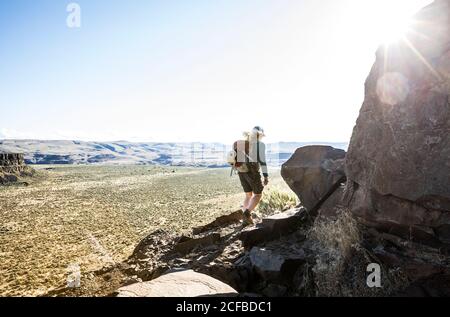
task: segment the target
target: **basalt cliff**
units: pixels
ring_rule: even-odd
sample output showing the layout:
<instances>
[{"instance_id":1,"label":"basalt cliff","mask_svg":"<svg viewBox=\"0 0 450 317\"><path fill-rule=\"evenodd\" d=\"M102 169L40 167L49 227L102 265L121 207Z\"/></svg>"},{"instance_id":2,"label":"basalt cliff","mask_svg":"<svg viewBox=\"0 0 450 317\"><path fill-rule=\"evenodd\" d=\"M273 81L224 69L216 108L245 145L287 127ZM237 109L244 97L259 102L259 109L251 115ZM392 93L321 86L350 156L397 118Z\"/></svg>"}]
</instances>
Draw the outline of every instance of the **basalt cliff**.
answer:
<instances>
[{"instance_id":1,"label":"basalt cliff","mask_svg":"<svg viewBox=\"0 0 450 317\"><path fill-rule=\"evenodd\" d=\"M34 173L33 169L29 167L25 164L23 154L4 153L0 153L0 185L4 185L14 183L18 181L23 177L28 177L33 175Z\"/></svg>"}]
</instances>

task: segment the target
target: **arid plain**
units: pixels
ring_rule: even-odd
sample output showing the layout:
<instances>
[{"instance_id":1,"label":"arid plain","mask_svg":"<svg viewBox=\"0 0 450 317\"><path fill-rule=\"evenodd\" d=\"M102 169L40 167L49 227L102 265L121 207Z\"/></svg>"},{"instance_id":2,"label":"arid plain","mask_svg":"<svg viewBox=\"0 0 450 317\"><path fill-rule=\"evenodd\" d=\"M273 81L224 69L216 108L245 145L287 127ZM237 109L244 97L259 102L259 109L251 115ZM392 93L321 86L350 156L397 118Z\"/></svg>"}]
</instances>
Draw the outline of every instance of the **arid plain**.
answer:
<instances>
[{"instance_id":1,"label":"arid plain","mask_svg":"<svg viewBox=\"0 0 450 317\"><path fill-rule=\"evenodd\" d=\"M126 259L140 240L158 228L182 233L197 225L211 221L216 217L238 209L243 195L237 176L231 177L229 169L178 168L154 166L34 166L38 174L26 184L0 187L0 296L38 296L58 287L64 286L71 266L79 266L82 273L99 269L106 265ZM289 192L278 171L274 170L270 187Z\"/></svg>"}]
</instances>

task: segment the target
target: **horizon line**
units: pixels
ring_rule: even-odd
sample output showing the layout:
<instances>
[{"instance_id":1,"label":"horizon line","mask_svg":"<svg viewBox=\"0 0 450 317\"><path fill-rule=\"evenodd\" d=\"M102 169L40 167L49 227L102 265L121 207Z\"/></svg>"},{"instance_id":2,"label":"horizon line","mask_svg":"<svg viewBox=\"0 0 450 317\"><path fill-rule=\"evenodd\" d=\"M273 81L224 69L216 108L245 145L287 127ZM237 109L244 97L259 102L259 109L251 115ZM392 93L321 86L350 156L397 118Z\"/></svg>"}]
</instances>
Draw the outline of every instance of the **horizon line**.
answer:
<instances>
[{"instance_id":1,"label":"horizon line","mask_svg":"<svg viewBox=\"0 0 450 317\"><path fill-rule=\"evenodd\" d=\"M181 142L177 141L140 141L118 140L107 140L103 141L97 140L70 139L51 139L29 138L0 138L0 142L5 141L30 141L53 142L59 142L64 141L69 142L102 143L118 143L122 142L133 143L148 143L177 144L208 143L216 143L225 144L224 142L216 141L185 141ZM331 144L346 143L350 143L350 141L279 141L277 142L267 142L268 144L283 143L326 143Z\"/></svg>"}]
</instances>

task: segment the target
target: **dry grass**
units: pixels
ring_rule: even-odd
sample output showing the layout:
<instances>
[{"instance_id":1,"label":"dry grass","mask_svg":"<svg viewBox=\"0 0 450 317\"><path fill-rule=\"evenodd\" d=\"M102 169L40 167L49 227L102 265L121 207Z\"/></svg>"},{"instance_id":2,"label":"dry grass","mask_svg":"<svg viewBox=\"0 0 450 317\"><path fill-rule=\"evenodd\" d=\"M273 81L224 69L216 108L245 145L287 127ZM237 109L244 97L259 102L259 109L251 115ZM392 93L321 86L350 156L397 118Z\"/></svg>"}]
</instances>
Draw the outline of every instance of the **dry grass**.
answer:
<instances>
[{"instance_id":1,"label":"dry grass","mask_svg":"<svg viewBox=\"0 0 450 317\"><path fill-rule=\"evenodd\" d=\"M358 297L387 296L396 292L408 284L407 279L401 270L393 269L387 269L383 267L381 272L382 284L382 288L369 288L366 283L367 273L367 266L374 261L366 250L360 245L362 237L357 223L348 210L341 210L336 220L318 220L310 232L309 237L316 255L316 263L312 269L314 275L314 279L316 296L347 296Z\"/></svg>"},{"instance_id":2,"label":"dry grass","mask_svg":"<svg viewBox=\"0 0 450 317\"><path fill-rule=\"evenodd\" d=\"M349 211L344 210L339 213L338 218L334 221L328 221L318 220L310 233L313 238L318 241L323 249L341 258L346 259L348 258L353 248L358 248L361 238L357 223L352 216Z\"/></svg>"},{"instance_id":3,"label":"dry grass","mask_svg":"<svg viewBox=\"0 0 450 317\"><path fill-rule=\"evenodd\" d=\"M258 212L263 215L269 215L273 214L277 212L284 211L291 209L297 206L299 202L296 195L291 191L286 190L281 188L277 186L273 186L268 188L264 191L262 199L257 209Z\"/></svg>"}]
</instances>

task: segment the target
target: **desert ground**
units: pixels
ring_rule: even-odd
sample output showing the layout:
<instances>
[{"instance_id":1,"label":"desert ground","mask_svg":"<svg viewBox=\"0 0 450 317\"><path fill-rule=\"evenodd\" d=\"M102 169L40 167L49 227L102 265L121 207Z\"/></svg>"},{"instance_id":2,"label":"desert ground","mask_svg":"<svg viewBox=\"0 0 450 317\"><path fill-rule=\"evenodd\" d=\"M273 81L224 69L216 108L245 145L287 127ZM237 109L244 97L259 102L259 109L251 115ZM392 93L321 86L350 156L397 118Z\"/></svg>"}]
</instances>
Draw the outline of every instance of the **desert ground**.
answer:
<instances>
[{"instance_id":1,"label":"desert ground","mask_svg":"<svg viewBox=\"0 0 450 317\"><path fill-rule=\"evenodd\" d=\"M208 169L148 166L34 166L38 174L27 183L0 188L0 296L38 296L65 285L70 269L78 266L83 274L126 259L140 240L153 231L161 229L183 233L195 226L206 223L221 215L234 211L239 208L242 195L237 175L230 178L230 169ZM269 189L285 192L290 192L277 171L272 169L272 181Z\"/></svg>"}]
</instances>

